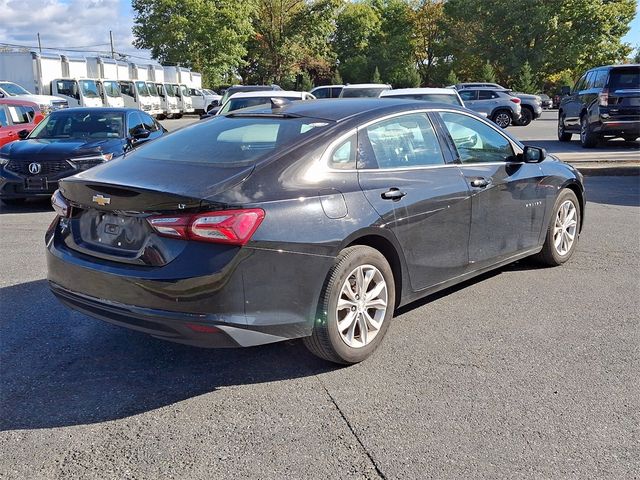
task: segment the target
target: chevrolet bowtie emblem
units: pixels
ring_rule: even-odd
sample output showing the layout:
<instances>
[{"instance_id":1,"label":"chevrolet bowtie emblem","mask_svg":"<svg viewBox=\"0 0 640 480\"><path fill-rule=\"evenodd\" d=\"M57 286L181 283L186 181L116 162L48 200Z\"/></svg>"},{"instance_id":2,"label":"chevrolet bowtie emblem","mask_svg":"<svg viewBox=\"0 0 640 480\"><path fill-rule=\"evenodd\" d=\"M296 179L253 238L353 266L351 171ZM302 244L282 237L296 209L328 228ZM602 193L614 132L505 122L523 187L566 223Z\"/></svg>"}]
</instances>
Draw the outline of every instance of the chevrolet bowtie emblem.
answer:
<instances>
[{"instance_id":1,"label":"chevrolet bowtie emblem","mask_svg":"<svg viewBox=\"0 0 640 480\"><path fill-rule=\"evenodd\" d=\"M98 195L94 195L91 200L101 206L109 205L111 200L110 197L104 197L103 195L99 194Z\"/></svg>"}]
</instances>

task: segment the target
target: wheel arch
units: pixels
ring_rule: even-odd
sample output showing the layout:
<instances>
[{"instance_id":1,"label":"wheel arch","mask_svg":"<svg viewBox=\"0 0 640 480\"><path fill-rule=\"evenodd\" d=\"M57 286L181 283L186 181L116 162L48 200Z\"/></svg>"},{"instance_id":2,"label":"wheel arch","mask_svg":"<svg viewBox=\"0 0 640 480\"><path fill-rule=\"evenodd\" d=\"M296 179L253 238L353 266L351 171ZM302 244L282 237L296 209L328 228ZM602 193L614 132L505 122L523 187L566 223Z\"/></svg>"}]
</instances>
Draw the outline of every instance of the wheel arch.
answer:
<instances>
[{"instance_id":1,"label":"wheel arch","mask_svg":"<svg viewBox=\"0 0 640 480\"><path fill-rule=\"evenodd\" d=\"M567 181L560 190L561 191L566 188L572 191L577 197L580 204L580 226L579 231L581 232L583 227L584 221L585 203L586 201L583 189L580 186L577 181Z\"/></svg>"},{"instance_id":2,"label":"wheel arch","mask_svg":"<svg viewBox=\"0 0 640 480\"><path fill-rule=\"evenodd\" d=\"M503 106L499 106L494 109L489 117L491 119L495 118L495 117L499 112L504 111L510 115L513 121L514 116L513 112L509 107Z\"/></svg>"},{"instance_id":3,"label":"wheel arch","mask_svg":"<svg viewBox=\"0 0 640 480\"><path fill-rule=\"evenodd\" d=\"M406 270L397 245L395 245L393 241L382 235L367 232L363 232L361 236L349 239L347 243L342 247L345 248L360 245L368 246L380 252L388 261L394 276L394 284L396 292L395 301L395 309L399 306L404 293L403 287L408 284L404 278Z\"/></svg>"}]
</instances>

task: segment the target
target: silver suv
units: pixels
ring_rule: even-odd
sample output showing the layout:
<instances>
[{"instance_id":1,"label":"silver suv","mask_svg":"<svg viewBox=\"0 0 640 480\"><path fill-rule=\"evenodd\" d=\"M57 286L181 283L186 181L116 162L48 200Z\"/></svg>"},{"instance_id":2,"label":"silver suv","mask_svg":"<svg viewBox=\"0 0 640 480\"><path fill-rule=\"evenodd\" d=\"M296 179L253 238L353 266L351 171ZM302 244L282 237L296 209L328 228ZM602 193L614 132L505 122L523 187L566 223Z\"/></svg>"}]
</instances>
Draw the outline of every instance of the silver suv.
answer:
<instances>
[{"instance_id":1,"label":"silver suv","mask_svg":"<svg viewBox=\"0 0 640 480\"><path fill-rule=\"evenodd\" d=\"M479 113L485 115L495 123L502 128L506 128L514 122L519 120L521 116L521 100L506 90L498 90L494 88L464 88L458 92L466 107Z\"/></svg>"}]
</instances>

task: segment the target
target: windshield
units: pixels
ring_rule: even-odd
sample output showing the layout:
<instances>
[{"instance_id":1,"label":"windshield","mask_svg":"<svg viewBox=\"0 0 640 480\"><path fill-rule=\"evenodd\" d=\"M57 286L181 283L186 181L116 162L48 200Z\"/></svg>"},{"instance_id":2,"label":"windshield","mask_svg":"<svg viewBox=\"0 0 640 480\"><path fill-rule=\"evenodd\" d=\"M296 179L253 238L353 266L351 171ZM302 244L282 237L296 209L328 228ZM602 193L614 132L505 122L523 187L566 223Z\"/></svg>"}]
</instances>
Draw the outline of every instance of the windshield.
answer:
<instances>
[{"instance_id":1,"label":"windshield","mask_svg":"<svg viewBox=\"0 0 640 480\"><path fill-rule=\"evenodd\" d=\"M272 97L258 97L236 98L230 99L222 108L219 113L221 115L229 112L245 108L258 106L261 105L269 105L271 102L271 98L285 98L275 95ZM296 100L294 99L288 99L291 100Z\"/></svg>"},{"instance_id":2,"label":"windshield","mask_svg":"<svg viewBox=\"0 0 640 480\"><path fill-rule=\"evenodd\" d=\"M455 105L462 106L462 104L456 95L452 94L425 93L423 94L410 94L390 95L386 95L382 98L394 98L415 100L435 102Z\"/></svg>"},{"instance_id":3,"label":"windshield","mask_svg":"<svg viewBox=\"0 0 640 480\"><path fill-rule=\"evenodd\" d=\"M103 88L106 95L110 97L121 97L120 87L119 86L118 82L114 81L103 81Z\"/></svg>"},{"instance_id":4,"label":"windshield","mask_svg":"<svg viewBox=\"0 0 640 480\"><path fill-rule=\"evenodd\" d=\"M151 96L159 96L158 91L155 84L152 82L147 82L147 84L148 90Z\"/></svg>"},{"instance_id":5,"label":"windshield","mask_svg":"<svg viewBox=\"0 0 640 480\"><path fill-rule=\"evenodd\" d=\"M308 118L285 118L274 116L256 116L217 117L174 132L151 142L135 153L148 159L205 164L221 167L235 167L252 164L262 157L279 148L294 141L307 137L326 126L326 122Z\"/></svg>"},{"instance_id":6,"label":"windshield","mask_svg":"<svg viewBox=\"0 0 640 480\"><path fill-rule=\"evenodd\" d=\"M28 138L47 139L80 138L123 138L123 114L116 112L101 112L94 110L88 112L78 111L73 112L57 111L52 113L37 125Z\"/></svg>"},{"instance_id":7,"label":"windshield","mask_svg":"<svg viewBox=\"0 0 640 480\"><path fill-rule=\"evenodd\" d=\"M142 81L136 81L135 84L138 91L141 96L150 96L146 83Z\"/></svg>"},{"instance_id":8,"label":"windshield","mask_svg":"<svg viewBox=\"0 0 640 480\"><path fill-rule=\"evenodd\" d=\"M624 68L618 68L610 70L609 86L609 90L614 92L617 90L627 90L640 89L640 67L628 67Z\"/></svg>"},{"instance_id":9,"label":"windshield","mask_svg":"<svg viewBox=\"0 0 640 480\"><path fill-rule=\"evenodd\" d=\"M173 96L180 97L180 86L177 84L172 84L171 86L173 90Z\"/></svg>"},{"instance_id":10,"label":"windshield","mask_svg":"<svg viewBox=\"0 0 640 480\"><path fill-rule=\"evenodd\" d=\"M81 91L84 97L91 98L98 98L100 97L96 83L94 80L79 80L78 82L80 85Z\"/></svg>"},{"instance_id":11,"label":"windshield","mask_svg":"<svg viewBox=\"0 0 640 480\"><path fill-rule=\"evenodd\" d=\"M23 95L30 95L30 93L19 85L9 82L0 82L0 87L4 92L10 96Z\"/></svg>"},{"instance_id":12,"label":"windshield","mask_svg":"<svg viewBox=\"0 0 640 480\"><path fill-rule=\"evenodd\" d=\"M185 96L190 96L189 93L189 89L185 86L187 85L180 85L180 90L182 95Z\"/></svg>"},{"instance_id":13,"label":"windshield","mask_svg":"<svg viewBox=\"0 0 640 480\"><path fill-rule=\"evenodd\" d=\"M366 97L375 98L379 97L381 92L389 89L385 87L380 87L378 88L343 88L341 95L344 98L361 98Z\"/></svg>"}]
</instances>

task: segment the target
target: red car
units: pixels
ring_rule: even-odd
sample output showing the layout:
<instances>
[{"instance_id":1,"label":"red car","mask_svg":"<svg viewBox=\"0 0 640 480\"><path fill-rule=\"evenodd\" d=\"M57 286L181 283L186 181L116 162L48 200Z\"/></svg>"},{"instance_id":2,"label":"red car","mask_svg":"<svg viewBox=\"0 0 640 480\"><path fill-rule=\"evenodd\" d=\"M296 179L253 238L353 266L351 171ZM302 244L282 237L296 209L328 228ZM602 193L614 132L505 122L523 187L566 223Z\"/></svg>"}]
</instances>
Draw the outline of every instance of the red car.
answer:
<instances>
[{"instance_id":1,"label":"red car","mask_svg":"<svg viewBox=\"0 0 640 480\"><path fill-rule=\"evenodd\" d=\"M0 101L0 147L8 143L21 138L19 132L24 130L30 132L44 117L40 109L38 104L29 101L6 99L2 98Z\"/></svg>"}]
</instances>

